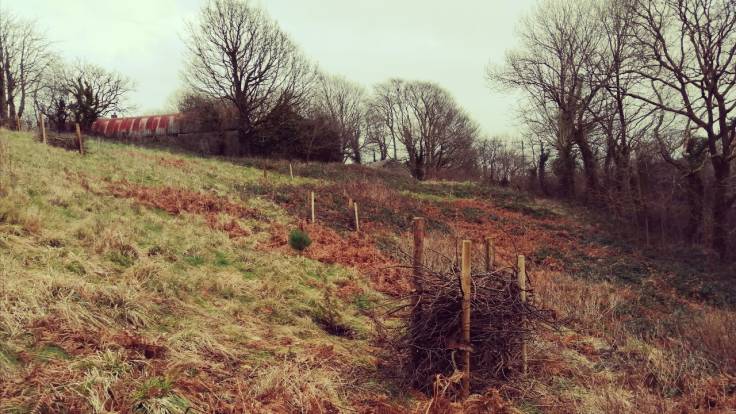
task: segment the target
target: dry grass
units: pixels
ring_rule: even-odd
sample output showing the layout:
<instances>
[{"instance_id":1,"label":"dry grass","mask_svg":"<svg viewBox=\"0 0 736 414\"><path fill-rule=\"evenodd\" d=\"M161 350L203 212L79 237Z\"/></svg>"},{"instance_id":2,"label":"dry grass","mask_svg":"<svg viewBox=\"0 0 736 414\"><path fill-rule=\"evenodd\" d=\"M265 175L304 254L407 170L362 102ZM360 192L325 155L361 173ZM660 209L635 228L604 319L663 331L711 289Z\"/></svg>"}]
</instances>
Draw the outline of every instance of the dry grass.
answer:
<instances>
[{"instance_id":1,"label":"dry grass","mask_svg":"<svg viewBox=\"0 0 736 414\"><path fill-rule=\"evenodd\" d=\"M472 198L484 193L470 185L442 183L419 184L405 178L353 166L327 166L327 174L315 165L295 165L296 179L288 178L288 165L273 162L267 183L260 169L225 162L89 140L87 156L40 145L27 135L1 131L0 136L0 412L120 412L183 413L188 411L276 413L381 412L517 412L538 413L733 412L735 406L734 310L708 307L656 289L654 281L625 285L570 276L566 268L569 258L585 257L596 272L596 259L614 256L621 264L635 259L607 247L577 239L592 228L552 212L552 202L543 207L509 194L495 193L492 203ZM429 262L446 263L442 256L453 258L460 238L474 240L474 257L481 257L481 240L489 235L496 241L499 266L511 266L516 253L529 255L529 270L540 305L554 309L564 328L544 334L530 348L530 376L512 381L465 407L400 389L382 371L372 318L382 316L383 290L391 294L409 291L406 275L392 267L403 259L396 249L410 250L410 219L417 214L428 218ZM317 242L301 256L292 253L281 239L305 217L305 191L320 192L319 225L306 227ZM365 225L361 236L353 235L347 203L348 193L360 202ZM126 183L119 197L110 196L111 183ZM338 336L330 325L338 325L351 335ZM473 268L482 269L482 260L474 260Z\"/></svg>"},{"instance_id":2,"label":"dry grass","mask_svg":"<svg viewBox=\"0 0 736 414\"><path fill-rule=\"evenodd\" d=\"M7 141L7 132L3 130L0 130L0 197L7 195L12 184L12 178L13 174L12 163L10 153L10 148Z\"/></svg>"},{"instance_id":3,"label":"dry grass","mask_svg":"<svg viewBox=\"0 0 736 414\"><path fill-rule=\"evenodd\" d=\"M369 333L370 322L356 302L359 294L362 306L377 301L377 296L354 272L303 258L254 250L258 241L270 236L265 226L239 238L228 237L228 230L213 226L198 212L224 206L239 219L256 207L233 201L223 202L212 187L204 197L193 197L204 189L172 191L161 196L180 204L183 214L157 209L156 191L149 190L151 207L105 195L105 181L88 173L106 174L107 160L118 146L94 145L84 161L76 154L42 146L22 137L10 145L23 168L18 170L18 182L11 194L0 199L0 375L0 412L44 411L184 413L188 406L211 412L272 412L263 401L269 398L285 407L283 411L317 412L344 401L345 394L356 385L344 382L345 372L371 367ZM176 162L160 166L157 157L122 158L122 169L148 171L151 181L169 180L178 175ZM356 333L350 341L326 333L317 321L327 292L337 292L330 298L343 323ZM294 358L290 355L310 356L319 347L334 349L329 366ZM285 217L272 204L256 202L276 224ZM224 164L223 178L242 174L242 169ZM242 225L252 227L259 221L247 216ZM151 160L163 170L146 169ZM198 179L181 181L197 188ZM356 294L341 294L349 285ZM313 376L300 376L308 366Z\"/></svg>"},{"instance_id":4,"label":"dry grass","mask_svg":"<svg viewBox=\"0 0 736 414\"><path fill-rule=\"evenodd\" d=\"M719 365L724 372L736 376L736 313L732 311L709 308L704 308L702 312L682 329L681 334L690 346L697 347L705 353L707 357Z\"/></svg>"},{"instance_id":5,"label":"dry grass","mask_svg":"<svg viewBox=\"0 0 736 414\"><path fill-rule=\"evenodd\" d=\"M569 328L540 342L537 352L540 368L547 376L536 387L540 401L574 407L576 412L728 412L736 408L736 380L733 375L733 347L727 344L733 335L736 316L733 311L687 304L689 318L675 319L645 306L646 293L605 282L594 283L573 278L558 272L542 272L536 281L540 300L557 311L560 319L567 320ZM649 335L641 336L635 327L643 321L652 324ZM562 355L549 359L543 355ZM549 412L568 412L563 409Z\"/></svg>"}]
</instances>

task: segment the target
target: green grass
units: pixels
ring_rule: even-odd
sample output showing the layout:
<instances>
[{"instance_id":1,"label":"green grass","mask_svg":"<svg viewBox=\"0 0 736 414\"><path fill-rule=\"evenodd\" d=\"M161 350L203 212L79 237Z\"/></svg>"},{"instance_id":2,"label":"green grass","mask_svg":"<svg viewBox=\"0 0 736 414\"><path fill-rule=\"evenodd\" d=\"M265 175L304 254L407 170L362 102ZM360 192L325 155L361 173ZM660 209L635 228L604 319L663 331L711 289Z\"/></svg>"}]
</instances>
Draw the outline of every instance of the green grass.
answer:
<instances>
[{"instance_id":1,"label":"green grass","mask_svg":"<svg viewBox=\"0 0 736 414\"><path fill-rule=\"evenodd\" d=\"M119 180L149 186L175 186L201 192L212 192L230 198L240 184L260 182L261 172L243 165L91 140L87 157L34 142L27 134L2 132L0 138L7 140L11 158L10 169L2 171L14 181L0 202L0 291L11 308L0 306L0 376L6 379L0 411L32 405L42 396L34 386L15 381L33 367L32 360L66 366L67 378L56 380L50 364L36 373L86 411L110 399L97 391L101 385L129 390L117 400L129 402L119 410L139 412L184 412L188 406L207 407L206 402L188 397L178 381L186 377L159 375L148 377L130 366L144 345L131 345L119 338L128 332L167 350L159 364L168 372L187 361L189 377L203 375L203 369L225 360L237 371L260 365L282 366L289 355L307 356L312 348L329 345L344 360L357 367L373 362L353 356L369 353L368 318L363 315L364 305L352 298L331 298L341 323L358 333L349 340L327 333L313 316L325 314L324 290L310 282L318 274L329 287L348 277L367 291L371 289L351 270L288 254L255 250L258 240L268 239L268 226L252 222L252 236L232 239L226 233L210 228L201 216L187 215L176 216L108 195L107 186ZM291 223L292 217L266 199L249 197L242 201L276 223ZM223 379L201 377L220 395L235 395L235 385ZM52 327L38 344L29 333L44 320ZM108 354L126 346L133 348L116 364L105 363ZM341 387L335 373L322 373L325 386L336 390ZM160 158L183 158L185 169L157 163ZM287 177L271 172L270 179L281 185L294 185ZM88 381L88 392L76 392L74 384ZM322 372L322 366L307 362L304 369ZM23 350L36 356L30 360L17 357ZM68 354L70 349L83 349L80 356ZM293 394L290 401L297 405L301 400ZM269 384L259 383L265 396ZM97 348L88 345L105 338Z\"/></svg>"}]
</instances>

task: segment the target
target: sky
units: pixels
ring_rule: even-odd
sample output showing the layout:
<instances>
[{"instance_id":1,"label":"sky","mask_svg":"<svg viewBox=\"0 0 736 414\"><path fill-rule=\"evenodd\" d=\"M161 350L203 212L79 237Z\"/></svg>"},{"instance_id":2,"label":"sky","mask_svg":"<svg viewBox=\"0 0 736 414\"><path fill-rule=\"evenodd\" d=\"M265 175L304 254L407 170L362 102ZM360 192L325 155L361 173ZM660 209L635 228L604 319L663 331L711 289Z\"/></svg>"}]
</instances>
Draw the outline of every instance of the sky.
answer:
<instances>
[{"instance_id":1,"label":"sky","mask_svg":"<svg viewBox=\"0 0 736 414\"><path fill-rule=\"evenodd\" d=\"M515 44L515 31L518 20L532 8L534 0L250 0L265 9L301 48L306 56L317 62L323 71L344 76L369 87L393 77L436 82L446 88L480 125L486 134L496 136L515 136L520 126L516 114L520 94L490 88L485 78L485 68L489 63L502 64L506 50ZM170 110L176 91L182 87L181 70L185 61L186 22L195 20L205 0L0 0L0 7L22 17L33 20L53 43L53 48L64 58L71 61L79 59L121 72L133 80L137 89L129 97L135 115Z\"/></svg>"}]
</instances>

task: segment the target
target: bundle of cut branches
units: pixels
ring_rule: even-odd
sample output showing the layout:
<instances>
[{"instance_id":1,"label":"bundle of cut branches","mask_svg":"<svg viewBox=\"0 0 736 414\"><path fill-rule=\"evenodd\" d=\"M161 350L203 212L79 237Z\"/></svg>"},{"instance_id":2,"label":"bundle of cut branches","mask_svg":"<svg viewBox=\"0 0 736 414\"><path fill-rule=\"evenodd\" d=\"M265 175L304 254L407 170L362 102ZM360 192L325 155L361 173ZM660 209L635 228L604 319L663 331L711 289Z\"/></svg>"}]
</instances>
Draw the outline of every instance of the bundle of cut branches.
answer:
<instances>
[{"instance_id":1,"label":"bundle of cut branches","mask_svg":"<svg viewBox=\"0 0 736 414\"><path fill-rule=\"evenodd\" d=\"M471 389L480 392L506 378L517 370L522 340L530 337L542 324L547 325L553 321L552 313L535 307L533 290L527 285L527 303L522 303L515 269L499 269L488 272L472 273L470 343L464 343L461 330L462 300L463 296L459 280L460 272L455 266L449 266L449 270L443 272L423 268L416 291L410 296L403 299L395 314L405 321L394 337L394 344L401 358L402 371L408 375L407 379L416 388L431 394L433 382L438 374L449 377L456 371L462 370L462 355L465 350L471 350ZM452 393L459 394L459 388Z\"/></svg>"}]
</instances>

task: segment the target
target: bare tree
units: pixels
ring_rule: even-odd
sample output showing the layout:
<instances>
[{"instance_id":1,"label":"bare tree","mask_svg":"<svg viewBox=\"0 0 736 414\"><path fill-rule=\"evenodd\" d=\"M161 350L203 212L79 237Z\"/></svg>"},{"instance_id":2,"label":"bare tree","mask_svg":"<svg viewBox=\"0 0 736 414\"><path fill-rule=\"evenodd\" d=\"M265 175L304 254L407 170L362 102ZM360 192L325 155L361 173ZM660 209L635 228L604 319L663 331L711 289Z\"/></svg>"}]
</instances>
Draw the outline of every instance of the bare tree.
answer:
<instances>
[{"instance_id":1,"label":"bare tree","mask_svg":"<svg viewBox=\"0 0 736 414\"><path fill-rule=\"evenodd\" d=\"M36 30L34 22L21 19L14 16L5 10L0 10L0 125L4 124L14 128L16 119L23 116L29 96L39 87L42 75L47 68L51 60L48 41Z\"/></svg>"},{"instance_id":2,"label":"bare tree","mask_svg":"<svg viewBox=\"0 0 736 414\"><path fill-rule=\"evenodd\" d=\"M478 151L478 162L484 181L497 182L499 175L499 162L500 154L504 147L503 140L494 137L492 138L480 140L477 145Z\"/></svg>"},{"instance_id":3,"label":"bare tree","mask_svg":"<svg viewBox=\"0 0 736 414\"><path fill-rule=\"evenodd\" d=\"M50 50L48 41L41 34L36 31L34 23L30 21L19 22L15 33L17 37L15 45L16 49L14 59L8 67L12 76L8 76L8 80L12 77L16 84L17 94L11 98L8 90L8 101L15 100L16 113L19 118L23 117L29 99L41 85L41 81L44 74L53 62L53 56Z\"/></svg>"},{"instance_id":4,"label":"bare tree","mask_svg":"<svg viewBox=\"0 0 736 414\"><path fill-rule=\"evenodd\" d=\"M577 146L583 162L589 195L595 195L599 191L598 162L590 136L596 126L598 101L607 78L599 75L609 73L610 62L600 51L602 36L597 20L598 9L593 1L543 0L531 15L524 19L520 30L521 44L519 48L508 53L504 67L488 67L487 75L492 84L521 89L526 92L535 111L542 113L549 126L558 125L555 146L562 168L562 188L564 195L574 195L574 177L575 167L573 146Z\"/></svg>"},{"instance_id":5,"label":"bare tree","mask_svg":"<svg viewBox=\"0 0 736 414\"><path fill-rule=\"evenodd\" d=\"M343 148L344 156L359 164L362 162L361 153L364 147L365 124L364 119L365 90L361 86L342 77L321 75L317 84L316 103L320 110L335 121L342 137L341 148Z\"/></svg>"},{"instance_id":6,"label":"bare tree","mask_svg":"<svg viewBox=\"0 0 736 414\"><path fill-rule=\"evenodd\" d=\"M377 150L381 161L389 159L389 151L391 144L390 130L385 125L385 119L380 111L380 107L375 104L374 100L370 100L364 108L364 112L363 117L365 133L365 146L374 151Z\"/></svg>"},{"instance_id":7,"label":"bare tree","mask_svg":"<svg viewBox=\"0 0 736 414\"><path fill-rule=\"evenodd\" d=\"M35 112L39 115L43 115L49 122L49 127L59 132L63 130L69 117L69 108L70 98L65 87L66 81L66 68L59 58L56 58L42 76L37 87L33 91L31 95Z\"/></svg>"},{"instance_id":8,"label":"bare tree","mask_svg":"<svg viewBox=\"0 0 736 414\"><path fill-rule=\"evenodd\" d=\"M0 8L0 127L4 126L9 123L8 120L8 105L6 91L7 86L6 73L6 57L10 35L10 29L14 23L10 14Z\"/></svg>"},{"instance_id":9,"label":"bare tree","mask_svg":"<svg viewBox=\"0 0 736 414\"><path fill-rule=\"evenodd\" d=\"M551 195L547 183L547 169L548 163L551 153L550 149L545 138L532 133L526 137L532 154L532 160L530 166L527 171L529 172L530 186L532 188L537 185L542 194L547 195Z\"/></svg>"},{"instance_id":10,"label":"bare tree","mask_svg":"<svg viewBox=\"0 0 736 414\"><path fill-rule=\"evenodd\" d=\"M240 139L246 152L250 152L250 143L256 130L274 108L281 107L286 103L293 106L301 102L306 95L314 76L314 68L301 54L293 42L264 11L243 0L211 0L202 8L198 22L190 24L187 43L189 54L189 62L184 74L185 79L194 90L213 97L231 101L238 111Z\"/></svg>"},{"instance_id":11,"label":"bare tree","mask_svg":"<svg viewBox=\"0 0 736 414\"><path fill-rule=\"evenodd\" d=\"M0 10L0 125L4 124L15 128L15 120L22 117L26 108L28 98L41 83L41 78L51 61L51 55L48 42L35 28L34 22L17 18L4 10Z\"/></svg>"},{"instance_id":12,"label":"bare tree","mask_svg":"<svg viewBox=\"0 0 736 414\"><path fill-rule=\"evenodd\" d=\"M379 112L383 118L383 123L388 133L400 143L407 156L411 173L420 180L436 176L440 171L455 168L469 159L476 159L471 153L479 133L479 128L458 105L449 93L435 84L427 82L407 82L400 80L392 80L376 88L381 92L379 96Z\"/></svg>"},{"instance_id":13,"label":"bare tree","mask_svg":"<svg viewBox=\"0 0 736 414\"><path fill-rule=\"evenodd\" d=\"M103 116L117 112L123 112L128 109L125 105L125 95L133 89L133 83L126 77L116 72L110 71L93 64L79 62L65 71L64 84L63 88L68 96L68 106L74 121L80 124L81 128L86 131L90 129L94 121Z\"/></svg>"},{"instance_id":14,"label":"bare tree","mask_svg":"<svg viewBox=\"0 0 736 414\"><path fill-rule=\"evenodd\" d=\"M630 194L630 182L631 176L630 163L632 148L637 139L641 139L642 133L651 127L651 110L647 106L641 105L625 94L639 79L630 69L636 66L636 51L633 40L635 29L633 3L628 0L613 0L601 4L600 23L605 32L601 50L609 56L611 63L609 72L599 75L604 86L602 109L599 124L606 139L606 172L611 163L615 167L613 185L627 198Z\"/></svg>"},{"instance_id":15,"label":"bare tree","mask_svg":"<svg viewBox=\"0 0 736 414\"><path fill-rule=\"evenodd\" d=\"M400 96L399 92L404 82L396 78L374 86L373 96L368 105L369 117L372 121L371 138L379 148L386 147L388 156L388 148L392 146L393 152L393 159L399 160L397 136L399 132L396 123L398 117L397 108L398 100Z\"/></svg>"},{"instance_id":16,"label":"bare tree","mask_svg":"<svg viewBox=\"0 0 736 414\"><path fill-rule=\"evenodd\" d=\"M736 23L736 6L732 0L638 0L636 6L638 29L637 34L637 46L640 51L639 66L634 72L643 79L638 88L632 88L627 91L629 95L660 109L687 118L704 136L714 175L712 187L713 197L711 217L713 228L712 246L724 260L728 254L728 222L729 212L736 199L732 186L732 166L736 153L734 141L736 137Z\"/></svg>"},{"instance_id":17,"label":"bare tree","mask_svg":"<svg viewBox=\"0 0 736 414\"><path fill-rule=\"evenodd\" d=\"M706 147L707 141L704 137L693 135L693 129L689 124L682 128L676 128L678 116L669 117L668 127L663 127L665 119L664 114L659 114L658 121L653 129L653 136L663 160L674 167L684 177L685 197L688 210L687 221L684 230L685 242L694 243L703 224L705 194L704 171L706 163Z\"/></svg>"}]
</instances>

